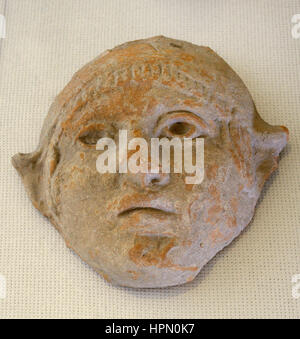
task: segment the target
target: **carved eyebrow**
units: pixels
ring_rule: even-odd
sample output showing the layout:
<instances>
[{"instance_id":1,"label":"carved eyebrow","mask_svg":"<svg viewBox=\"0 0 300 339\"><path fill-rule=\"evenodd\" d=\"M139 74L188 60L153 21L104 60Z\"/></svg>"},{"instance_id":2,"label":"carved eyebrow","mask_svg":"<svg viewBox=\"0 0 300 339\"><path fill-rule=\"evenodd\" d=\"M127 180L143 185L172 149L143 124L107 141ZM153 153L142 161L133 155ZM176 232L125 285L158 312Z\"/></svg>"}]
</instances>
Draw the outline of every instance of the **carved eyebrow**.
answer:
<instances>
[{"instance_id":1,"label":"carved eyebrow","mask_svg":"<svg viewBox=\"0 0 300 339\"><path fill-rule=\"evenodd\" d=\"M206 112L200 112L202 111L201 106L203 105L207 105L211 110L211 105L212 105L216 106L211 102L204 102L200 99L203 99L203 96L197 96L196 94L192 93L187 90L184 90L184 88L176 87L171 87L166 85L160 84L163 88L167 89L175 94L177 93L181 95L182 103L181 102L182 109L177 109L173 111L185 111L189 113L193 114L199 117L204 121L212 121L220 116L219 115L218 113L211 112L212 115L209 119L205 113ZM220 107L213 107L217 110L220 111ZM197 103L199 106L198 110L195 106L193 109L194 104L196 107ZM190 103L186 103L185 101L191 101ZM168 112L165 112L161 114L165 114ZM177 107L181 105L179 103L179 105Z\"/></svg>"},{"instance_id":2,"label":"carved eyebrow","mask_svg":"<svg viewBox=\"0 0 300 339\"><path fill-rule=\"evenodd\" d=\"M187 90L178 86L179 87L172 87L169 85L165 85L160 83L160 86L169 90L171 90L185 96L190 99L191 98L197 100L198 102L200 98L201 100L201 96L199 96L199 97Z\"/></svg>"},{"instance_id":3,"label":"carved eyebrow","mask_svg":"<svg viewBox=\"0 0 300 339\"><path fill-rule=\"evenodd\" d=\"M178 116L179 119L180 117L180 115L186 115L188 116L197 123L200 124L201 127L206 128L208 127L208 125L204 119L199 115L198 115L193 112L186 110L175 110L173 111L169 111L165 113L161 114L157 121L156 126L157 124L158 126L162 119L166 119L168 115L174 115Z\"/></svg>"},{"instance_id":4,"label":"carved eyebrow","mask_svg":"<svg viewBox=\"0 0 300 339\"><path fill-rule=\"evenodd\" d=\"M77 132L77 136L83 134L81 133L92 131L96 129L99 130L104 130L106 129L105 124L94 121L89 121L88 124L85 125L80 128L79 132Z\"/></svg>"}]
</instances>

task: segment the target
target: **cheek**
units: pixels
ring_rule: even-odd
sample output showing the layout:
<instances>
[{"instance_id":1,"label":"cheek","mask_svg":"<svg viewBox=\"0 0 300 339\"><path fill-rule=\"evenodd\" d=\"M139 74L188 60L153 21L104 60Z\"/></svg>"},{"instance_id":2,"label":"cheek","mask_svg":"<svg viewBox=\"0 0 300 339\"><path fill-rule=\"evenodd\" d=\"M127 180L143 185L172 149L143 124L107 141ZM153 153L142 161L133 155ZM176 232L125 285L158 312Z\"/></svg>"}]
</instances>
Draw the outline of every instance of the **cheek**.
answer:
<instances>
[{"instance_id":1,"label":"cheek","mask_svg":"<svg viewBox=\"0 0 300 339\"><path fill-rule=\"evenodd\" d=\"M206 238L209 243L223 243L229 241L235 233L244 222L244 215L249 213L243 208L249 203L252 207L252 200L245 191L246 184L242 177L238 176L234 166L233 161L230 157L218 156L218 152L213 153L217 155L215 160L209 156L205 164L205 178L202 184L193 188L193 193L189 205L188 212L191 222L194 226L194 229L198 232L200 237Z\"/></svg>"},{"instance_id":2,"label":"cheek","mask_svg":"<svg viewBox=\"0 0 300 339\"><path fill-rule=\"evenodd\" d=\"M82 229L94 229L99 227L99 225L105 221L106 213L106 203L118 188L118 185L115 174L109 175L103 174L99 174L93 166L89 164L93 161L87 162L85 156L85 162L76 158L66 163L58 169L54 178L52 178L51 193L52 199L56 208L56 213L63 229L68 232L82 232Z\"/></svg>"},{"instance_id":3,"label":"cheek","mask_svg":"<svg viewBox=\"0 0 300 339\"><path fill-rule=\"evenodd\" d=\"M86 197L90 197L94 199L101 199L106 197L109 192L115 190L118 186L118 177L114 174L101 174L97 171L96 166L97 156L99 155L95 150L85 153L81 152L77 152L71 159L64 163L58 175L59 183L59 190L61 194L69 196L67 197L77 196L83 199Z\"/></svg>"}]
</instances>

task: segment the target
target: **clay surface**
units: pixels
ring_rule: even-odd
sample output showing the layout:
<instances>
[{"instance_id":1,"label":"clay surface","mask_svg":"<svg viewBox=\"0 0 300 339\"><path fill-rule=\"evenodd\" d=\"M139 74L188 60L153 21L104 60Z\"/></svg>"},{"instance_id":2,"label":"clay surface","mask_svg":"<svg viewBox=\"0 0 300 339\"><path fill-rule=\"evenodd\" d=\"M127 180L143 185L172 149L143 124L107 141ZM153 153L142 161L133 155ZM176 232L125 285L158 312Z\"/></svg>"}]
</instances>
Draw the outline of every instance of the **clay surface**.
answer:
<instances>
[{"instance_id":1,"label":"clay surface","mask_svg":"<svg viewBox=\"0 0 300 339\"><path fill-rule=\"evenodd\" d=\"M107 280L115 284L132 287L163 287L181 284L192 281L206 263L235 238L250 222L263 185L270 175L277 167L279 154L287 143L288 130L281 126L272 126L263 121L258 114L250 94L241 80L225 61L209 48L160 36L126 43L104 53L78 71L54 101L46 118L37 150L29 154L18 154L13 157L13 162L35 207L52 222L65 239L67 245ZM99 153L94 146L100 137L112 137L118 143L117 135L120 129L128 131L129 137L142 137L148 140L153 137L173 136L186 137L184 131L197 131L196 137L205 137L205 179L200 185L186 185L184 173L158 174L153 181L150 174L99 174L96 168L96 161ZM178 122L185 127L178 129Z\"/></svg>"}]
</instances>

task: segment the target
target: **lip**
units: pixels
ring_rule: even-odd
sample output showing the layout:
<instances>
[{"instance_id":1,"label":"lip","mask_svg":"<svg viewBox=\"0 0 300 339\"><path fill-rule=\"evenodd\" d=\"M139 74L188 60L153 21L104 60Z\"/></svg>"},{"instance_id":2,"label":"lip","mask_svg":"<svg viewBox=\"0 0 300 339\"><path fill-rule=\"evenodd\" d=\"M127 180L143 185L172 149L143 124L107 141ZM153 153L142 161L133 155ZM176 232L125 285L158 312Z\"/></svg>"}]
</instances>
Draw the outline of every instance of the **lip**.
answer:
<instances>
[{"instance_id":1,"label":"lip","mask_svg":"<svg viewBox=\"0 0 300 339\"><path fill-rule=\"evenodd\" d=\"M137 194L132 195L127 195L120 200L116 210L118 217L122 217L130 214L137 211L141 211L146 213L157 212L162 212L168 214L177 214L177 211L173 203L169 202L164 199L156 197L147 197L143 195Z\"/></svg>"},{"instance_id":2,"label":"lip","mask_svg":"<svg viewBox=\"0 0 300 339\"><path fill-rule=\"evenodd\" d=\"M173 203L169 201L164 197L153 194L144 195L144 194L135 193L133 194L127 194L120 199L115 208L117 218L119 219L120 225L119 223L120 230L129 232L139 236L158 237L165 237L172 238L178 236L178 231L176 226L178 223L178 216L180 216L180 212ZM144 215L140 222L135 219L130 219L136 214L142 214Z\"/></svg>"},{"instance_id":3,"label":"lip","mask_svg":"<svg viewBox=\"0 0 300 339\"><path fill-rule=\"evenodd\" d=\"M171 229L165 229L160 227L156 227L152 225L142 226L122 225L120 228L121 231L126 231L133 234L138 236L153 237L159 237L172 238L176 237L176 233Z\"/></svg>"}]
</instances>

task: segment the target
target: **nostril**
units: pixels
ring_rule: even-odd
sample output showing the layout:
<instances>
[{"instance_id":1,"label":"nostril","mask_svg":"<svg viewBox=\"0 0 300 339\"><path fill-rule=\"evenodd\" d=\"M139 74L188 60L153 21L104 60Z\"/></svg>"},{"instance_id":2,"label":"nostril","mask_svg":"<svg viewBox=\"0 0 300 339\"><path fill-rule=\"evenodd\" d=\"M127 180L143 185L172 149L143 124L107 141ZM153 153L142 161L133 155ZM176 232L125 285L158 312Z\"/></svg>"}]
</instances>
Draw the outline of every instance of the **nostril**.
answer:
<instances>
[{"instance_id":1,"label":"nostril","mask_svg":"<svg viewBox=\"0 0 300 339\"><path fill-rule=\"evenodd\" d=\"M161 181L157 178L152 178L154 179L151 179L150 183L153 185L157 184Z\"/></svg>"},{"instance_id":2,"label":"nostril","mask_svg":"<svg viewBox=\"0 0 300 339\"><path fill-rule=\"evenodd\" d=\"M155 174L147 173L145 177L145 185L148 186L163 186L168 184L169 182L169 175L165 174Z\"/></svg>"}]
</instances>

